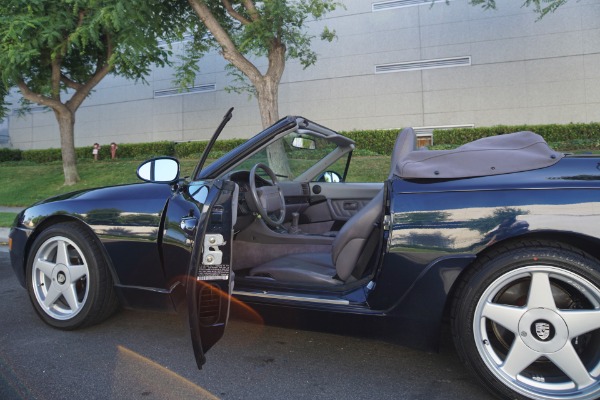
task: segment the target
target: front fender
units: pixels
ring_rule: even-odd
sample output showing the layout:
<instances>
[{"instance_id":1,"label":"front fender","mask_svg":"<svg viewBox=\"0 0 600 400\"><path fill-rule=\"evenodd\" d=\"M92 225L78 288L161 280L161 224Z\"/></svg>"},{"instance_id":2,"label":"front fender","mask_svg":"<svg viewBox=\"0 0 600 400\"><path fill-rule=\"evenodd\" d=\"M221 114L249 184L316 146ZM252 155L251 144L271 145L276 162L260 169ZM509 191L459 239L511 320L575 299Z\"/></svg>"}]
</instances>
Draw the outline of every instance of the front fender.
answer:
<instances>
[{"instance_id":1,"label":"front fender","mask_svg":"<svg viewBox=\"0 0 600 400\"><path fill-rule=\"evenodd\" d=\"M32 244L39 233L48 226L59 220L77 220L91 230L105 249L108 260L113 265L115 281L122 285L166 289L164 267L161 260L159 247L165 206L172 194L170 185L156 184L133 184L75 192L55 197L36 204L24 210L19 216L10 234L13 244L11 251L11 260L19 281L23 283L24 267Z\"/></svg>"}]
</instances>

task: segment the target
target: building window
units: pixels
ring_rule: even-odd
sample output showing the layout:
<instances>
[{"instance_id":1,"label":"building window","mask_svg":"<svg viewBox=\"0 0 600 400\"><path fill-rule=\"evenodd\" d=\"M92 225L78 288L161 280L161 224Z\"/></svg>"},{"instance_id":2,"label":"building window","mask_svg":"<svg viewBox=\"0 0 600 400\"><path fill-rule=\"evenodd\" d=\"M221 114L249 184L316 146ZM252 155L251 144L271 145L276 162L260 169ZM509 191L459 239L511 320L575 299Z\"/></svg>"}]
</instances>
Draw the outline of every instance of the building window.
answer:
<instances>
[{"instance_id":1,"label":"building window","mask_svg":"<svg viewBox=\"0 0 600 400\"><path fill-rule=\"evenodd\" d=\"M435 3L450 1L448 0L392 0L390 1L381 1L372 3L372 11L375 12L408 7L424 5L431 5Z\"/></svg>"},{"instance_id":2,"label":"building window","mask_svg":"<svg viewBox=\"0 0 600 400\"><path fill-rule=\"evenodd\" d=\"M399 72L420 70L466 66L471 66L471 56L462 56L460 57L456 57L439 59L423 60L404 62L387 64L375 65L375 74L384 73Z\"/></svg>"},{"instance_id":3,"label":"building window","mask_svg":"<svg viewBox=\"0 0 600 400\"><path fill-rule=\"evenodd\" d=\"M207 84L191 87L184 89L176 88L172 88L161 90L154 90L154 98L175 96L182 95L186 95L195 93L212 92L216 91L216 84Z\"/></svg>"},{"instance_id":4,"label":"building window","mask_svg":"<svg viewBox=\"0 0 600 400\"><path fill-rule=\"evenodd\" d=\"M459 125L449 125L437 126L415 127L413 129L417 136L417 147L419 148L432 146L434 143L434 136L433 131L436 130L454 129L459 128L473 128L475 124L461 124Z\"/></svg>"}]
</instances>

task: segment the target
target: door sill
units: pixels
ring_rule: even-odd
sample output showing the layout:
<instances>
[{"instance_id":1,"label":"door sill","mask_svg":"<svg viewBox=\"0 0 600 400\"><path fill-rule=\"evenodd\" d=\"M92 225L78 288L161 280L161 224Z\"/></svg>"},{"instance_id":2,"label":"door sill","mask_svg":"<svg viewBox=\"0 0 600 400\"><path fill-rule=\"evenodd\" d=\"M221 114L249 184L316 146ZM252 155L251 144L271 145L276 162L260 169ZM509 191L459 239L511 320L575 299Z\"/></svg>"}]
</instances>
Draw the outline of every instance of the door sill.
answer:
<instances>
[{"instance_id":1,"label":"door sill","mask_svg":"<svg viewBox=\"0 0 600 400\"><path fill-rule=\"evenodd\" d=\"M231 293L235 296L245 296L266 299L282 300L286 301L307 303L311 303L335 305L347 306L351 304L348 300L336 298L331 298L308 296L296 296L263 291L247 291L235 290Z\"/></svg>"}]
</instances>

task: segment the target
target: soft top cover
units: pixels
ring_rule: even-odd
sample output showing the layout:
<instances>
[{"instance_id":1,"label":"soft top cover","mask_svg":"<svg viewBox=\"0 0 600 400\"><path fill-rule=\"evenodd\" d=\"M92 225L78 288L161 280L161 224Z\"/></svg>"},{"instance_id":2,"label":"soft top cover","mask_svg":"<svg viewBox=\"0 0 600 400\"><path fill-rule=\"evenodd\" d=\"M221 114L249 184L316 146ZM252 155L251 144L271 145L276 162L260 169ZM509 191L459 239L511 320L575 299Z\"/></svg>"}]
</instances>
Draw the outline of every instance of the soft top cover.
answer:
<instances>
[{"instance_id":1,"label":"soft top cover","mask_svg":"<svg viewBox=\"0 0 600 400\"><path fill-rule=\"evenodd\" d=\"M424 150L412 151L397 162L395 174L404 179L424 179L461 178L505 174L544 168L552 165L559 161L564 155L551 149L541 136L529 131L523 131L514 133L482 138L469 143L452 150Z\"/></svg>"}]
</instances>

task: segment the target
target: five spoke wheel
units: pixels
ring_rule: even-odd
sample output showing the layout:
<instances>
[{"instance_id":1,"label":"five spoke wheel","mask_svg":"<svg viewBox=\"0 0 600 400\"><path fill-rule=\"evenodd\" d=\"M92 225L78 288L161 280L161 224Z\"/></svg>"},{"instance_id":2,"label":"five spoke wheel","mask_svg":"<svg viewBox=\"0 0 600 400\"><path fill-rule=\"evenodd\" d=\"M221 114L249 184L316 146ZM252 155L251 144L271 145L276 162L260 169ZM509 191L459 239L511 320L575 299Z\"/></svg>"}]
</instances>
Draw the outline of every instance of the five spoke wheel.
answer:
<instances>
[{"instance_id":1,"label":"five spoke wheel","mask_svg":"<svg viewBox=\"0 0 600 400\"><path fill-rule=\"evenodd\" d=\"M106 259L97 239L89 229L76 222L63 222L52 226L41 232L34 241L27 262L27 286L33 306L43 321L54 327L64 329L74 329L98 323L112 315L119 305Z\"/></svg>"},{"instance_id":2,"label":"five spoke wheel","mask_svg":"<svg viewBox=\"0 0 600 400\"><path fill-rule=\"evenodd\" d=\"M74 317L81 309L87 298L89 290L88 282L89 274L87 263L80 248L71 240L65 237L58 236L45 241L34 256L32 277L35 296L43 311L53 318L63 320Z\"/></svg>"},{"instance_id":3,"label":"five spoke wheel","mask_svg":"<svg viewBox=\"0 0 600 400\"><path fill-rule=\"evenodd\" d=\"M596 399L600 394L600 283L597 263L581 254L552 248L532 248L508 252L480 265L467 284L472 290L460 300L453 328L459 354L496 393L500 389L506 397L521 397L539 399Z\"/></svg>"}]
</instances>

